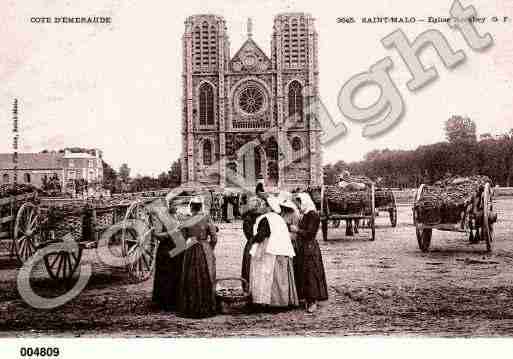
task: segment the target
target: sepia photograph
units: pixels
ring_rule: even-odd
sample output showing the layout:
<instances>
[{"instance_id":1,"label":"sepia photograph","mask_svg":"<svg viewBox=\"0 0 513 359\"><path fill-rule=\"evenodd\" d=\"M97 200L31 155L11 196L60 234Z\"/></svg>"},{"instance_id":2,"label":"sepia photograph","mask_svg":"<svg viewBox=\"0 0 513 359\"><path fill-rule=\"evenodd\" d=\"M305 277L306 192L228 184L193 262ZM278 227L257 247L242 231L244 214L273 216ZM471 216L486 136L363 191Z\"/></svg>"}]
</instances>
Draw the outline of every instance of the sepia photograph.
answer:
<instances>
[{"instance_id":1,"label":"sepia photograph","mask_svg":"<svg viewBox=\"0 0 513 359\"><path fill-rule=\"evenodd\" d=\"M509 341L513 334L513 4L510 0L474 0L310 2L301 0L150 2L123 0L57 1L7 1L0 6L0 337L11 345L3 358L70 357L100 338L122 347L115 339L126 340L125 354L98 349L101 357L140 357L129 347L151 345L155 350L172 340L194 350L193 337L206 345L228 339L251 340L251 347L291 340L359 339L379 344L386 339L413 339L420 345L439 339L462 340L469 344L498 339Z\"/></svg>"}]
</instances>

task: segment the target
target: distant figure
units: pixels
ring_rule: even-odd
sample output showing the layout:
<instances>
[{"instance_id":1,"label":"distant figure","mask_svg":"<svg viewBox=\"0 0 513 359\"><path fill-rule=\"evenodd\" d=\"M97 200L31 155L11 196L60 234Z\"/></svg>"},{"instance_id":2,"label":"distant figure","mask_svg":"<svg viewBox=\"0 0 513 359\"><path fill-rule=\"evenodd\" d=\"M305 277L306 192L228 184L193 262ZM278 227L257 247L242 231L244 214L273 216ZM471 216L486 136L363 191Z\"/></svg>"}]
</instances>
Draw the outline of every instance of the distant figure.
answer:
<instances>
[{"instance_id":1,"label":"distant figure","mask_svg":"<svg viewBox=\"0 0 513 359\"><path fill-rule=\"evenodd\" d=\"M258 182L255 189L255 193L257 196L263 193L265 193L265 191L263 183L259 182L259 184Z\"/></svg>"}]
</instances>

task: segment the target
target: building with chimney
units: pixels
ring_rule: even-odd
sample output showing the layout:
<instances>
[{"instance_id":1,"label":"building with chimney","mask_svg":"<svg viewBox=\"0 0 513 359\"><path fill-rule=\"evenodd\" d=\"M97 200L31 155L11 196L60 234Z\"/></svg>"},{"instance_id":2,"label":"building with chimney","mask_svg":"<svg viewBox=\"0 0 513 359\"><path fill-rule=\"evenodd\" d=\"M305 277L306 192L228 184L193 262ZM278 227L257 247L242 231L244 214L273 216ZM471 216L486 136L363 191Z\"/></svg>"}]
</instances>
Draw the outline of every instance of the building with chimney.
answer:
<instances>
[{"instance_id":1,"label":"building with chimney","mask_svg":"<svg viewBox=\"0 0 513 359\"><path fill-rule=\"evenodd\" d=\"M57 177L63 189L76 180L84 180L88 183L101 185L103 181L103 164L101 151L97 149L86 150L66 149L57 153L56 151L40 153L19 153L17 164L17 182L22 183L31 184L42 189L44 183L49 180ZM0 183L13 183L14 179L14 172L13 154L0 154Z\"/></svg>"}]
</instances>

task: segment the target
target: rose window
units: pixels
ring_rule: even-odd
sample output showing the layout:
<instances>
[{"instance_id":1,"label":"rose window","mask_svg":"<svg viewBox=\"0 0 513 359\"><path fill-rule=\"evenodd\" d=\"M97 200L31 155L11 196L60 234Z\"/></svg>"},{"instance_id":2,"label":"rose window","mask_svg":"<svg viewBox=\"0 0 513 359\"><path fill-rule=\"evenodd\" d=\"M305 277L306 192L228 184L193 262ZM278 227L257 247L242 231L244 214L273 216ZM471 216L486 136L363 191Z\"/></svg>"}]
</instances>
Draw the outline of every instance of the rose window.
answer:
<instances>
[{"instance_id":1,"label":"rose window","mask_svg":"<svg viewBox=\"0 0 513 359\"><path fill-rule=\"evenodd\" d=\"M254 86L251 86L246 88L240 93L239 98L239 105L240 109L249 114L254 114L260 111L263 107L265 102L265 98L263 92L258 88Z\"/></svg>"}]
</instances>

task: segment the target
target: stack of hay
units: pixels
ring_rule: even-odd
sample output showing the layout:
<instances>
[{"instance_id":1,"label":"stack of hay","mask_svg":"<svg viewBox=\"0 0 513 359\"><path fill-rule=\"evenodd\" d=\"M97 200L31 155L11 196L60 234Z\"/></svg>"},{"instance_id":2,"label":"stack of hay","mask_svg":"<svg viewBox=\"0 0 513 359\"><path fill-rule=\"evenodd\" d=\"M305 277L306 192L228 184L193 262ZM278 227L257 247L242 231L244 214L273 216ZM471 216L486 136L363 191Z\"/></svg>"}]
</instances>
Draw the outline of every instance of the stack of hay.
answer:
<instances>
[{"instance_id":1,"label":"stack of hay","mask_svg":"<svg viewBox=\"0 0 513 359\"><path fill-rule=\"evenodd\" d=\"M13 186L13 184L2 184L4 185L0 185L0 198L4 198L23 194L30 193L37 191L36 187L26 184L17 184Z\"/></svg>"},{"instance_id":2,"label":"stack of hay","mask_svg":"<svg viewBox=\"0 0 513 359\"><path fill-rule=\"evenodd\" d=\"M338 185L329 185L324 187L325 206L327 204L331 213L343 214L365 214L371 212L371 193L369 189L373 182L369 178L362 176L349 176L343 179L344 181L349 183L349 185L342 187ZM320 209L321 205L321 191L320 186L316 188L311 188L308 190L317 208ZM359 184L364 184L363 189L358 189L350 184L352 183Z\"/></svg>"},{"instance_id":3,"label":"stack of hay","mask_svg":"<svg viewBox=\"0 0 513 359\"><path fill-rule=\"evenodd\" d=\"M464 217L466 212L472 210L472 206L474 199L480 196L485 184L492 181L486 176L471 176L469 177L454 177L436 182L433 186L424 186L420 199L415 204L414 208L417 215L417 219L420 223L431 224L452 224L460 222Z\"/></svg>"}]
</instances>

